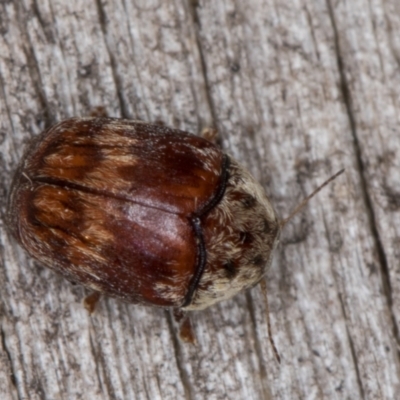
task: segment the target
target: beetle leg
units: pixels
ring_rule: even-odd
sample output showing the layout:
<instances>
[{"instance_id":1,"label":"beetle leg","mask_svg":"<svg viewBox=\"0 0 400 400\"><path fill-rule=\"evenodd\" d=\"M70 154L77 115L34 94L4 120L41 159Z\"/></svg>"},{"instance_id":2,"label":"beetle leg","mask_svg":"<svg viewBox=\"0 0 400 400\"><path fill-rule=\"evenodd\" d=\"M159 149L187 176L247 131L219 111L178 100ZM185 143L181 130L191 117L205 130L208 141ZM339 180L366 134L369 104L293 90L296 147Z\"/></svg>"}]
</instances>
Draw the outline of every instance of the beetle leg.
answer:
<instances>
[{"instance_id":1,"label":"beetle leg","mask_svg":"<svg viewBox=\"0 0 400 400\"><path fill-rule=\"evenodd\" d=\"M100 300L101 294L100 292L96 292L96 291L85 297L85 298L83 302L84 307L86 308L90 315L91 314L94 312L94 311L99 300Z\"/></svg>"},{"instance_id":2,"label":"beetle leg","mask_svg":"<svg viewBox=\"0 0 400 400\"><path fill-rule=\"evenodd\" d=\"M182 341L186 343L194 344L198 343L197 342L196 336L191 323L190 317L183 311L179 309L175 309L173 313L175 321L178 323L179 327L179 336Z\"/></svg>"},{"instance_id":3,"label":"beetle leg","mask_svg":"<svg viewBox=\"0 0 400 400\"><path fill-rule=\"evenodd\" d=\"M92 117L108 117L108 113L107 112L106 107L102 106L96 106L90 111L89 115Z\"/></svg>"},{"instance_id":4,"label":"beetle leg","mask_svg":"<svg viewBox=\"0 0 400 400\"><path fill-rule=\"evenodd\" d=\"M207 127L202 129L200 136L209 141L216 144L218 140L218 133L217 129Z\"/></svg>"}]
</instances>

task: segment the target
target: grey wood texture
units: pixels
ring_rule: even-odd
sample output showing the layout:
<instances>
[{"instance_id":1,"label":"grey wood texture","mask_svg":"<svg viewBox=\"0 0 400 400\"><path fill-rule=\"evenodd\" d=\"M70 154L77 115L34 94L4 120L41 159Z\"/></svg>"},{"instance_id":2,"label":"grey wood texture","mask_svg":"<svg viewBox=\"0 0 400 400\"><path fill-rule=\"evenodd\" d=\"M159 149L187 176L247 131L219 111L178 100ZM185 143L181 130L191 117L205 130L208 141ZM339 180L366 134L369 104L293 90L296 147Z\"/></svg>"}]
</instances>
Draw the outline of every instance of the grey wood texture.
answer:
<instances>
[{"instance_id":1,"label":"grey wood texture","mask_svg":"<svg viewBox=\"0 0 400 400\"><path fill-rule=\"evenodd\" d=\"M272 327L283 362L278 366L268 341L264 300L259 287L193 316L198 346L181 344L168 311L103 299L91 317L81 305L87 292L34 262L9 236L1 219L0 268L0 399L13 399L375 399L396 399L400 392L399 350L400 286L400 4L398 0L223 0L219 1L159 0L4 0L0 2L0 205L3 218L12 174L30 139L56 121L72 116L86 116L94 106L105 106L109 115L157 121L195 133L207 126L217 127L224 150L242 162L263 185L282 219L315 187L344 166L346 172L310 202L306 209L286 226L267 278Z\"/></svg>"}]
</instances>

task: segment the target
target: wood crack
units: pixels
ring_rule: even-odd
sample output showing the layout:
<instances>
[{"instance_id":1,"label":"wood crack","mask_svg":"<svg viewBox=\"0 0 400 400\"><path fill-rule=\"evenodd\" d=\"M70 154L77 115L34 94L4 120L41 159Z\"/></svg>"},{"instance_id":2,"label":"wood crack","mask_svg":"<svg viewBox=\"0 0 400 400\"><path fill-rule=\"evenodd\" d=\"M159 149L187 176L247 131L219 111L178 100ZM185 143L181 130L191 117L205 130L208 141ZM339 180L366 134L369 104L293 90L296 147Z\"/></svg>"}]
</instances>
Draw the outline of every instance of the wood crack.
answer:
<instances>
[{"instance_id":1,"label":"wood crack","mask_svg":"<svg viewBox=\"0 0 400 400\"><path fill-rule=\"evenodd\" d=\"M5 336L6 336L4 331L2 327L0 330L1 341L2 347L6 355L8 361L10 374L9 372L11 381L16 390L16 393L18 397L18 400L22 400L22 398L18 390L17 380L16 376L16 372L14 371L11 353L7 346Z\"/></svg>"},{"instance_id":2,"label":"wood crack","mask_svg":"<svg viewBox=\"0 0 400 400\"><path fill-rule=\"evenodd\" d=\"M257 360L260 373L260 385L262 389L263 399L273 399L269 388L267 385L268 380L268 376L264 361L262 358L262 346L260 342L259 337L257 334L257 324L256 320L254 302L252 297L248 291L246 293L246 301L247 307L250 311L250 318L252 322L252 332L254 339L256 353L255 353Z\"/></svg>"},{"instance_id":3,"label":"wood crack","mask_svg":"<svg viewBox=\"0 0 400 400\"><path fill-rule=\"evenodd\" d=\"M99 18L99 23L104 37L104 41L107 52L109 57L112 74L116 89L116 92L121 112L121 116L128 119L130 118L130 114L128 110L128 107L125 101L123 94L124 91L122 87L121 79L118 73L117 62L114 55L111 50L108 40L107 23L106 13L103 7L101 0L96 0L96 4L98 12Z\"/></svg>"},{"instance_id":4,"label":"wood crack","mask_svg":"<svg viewBox=\"0 0 400 400\"><path fill-rule=\"evenodd\" d=\"M17 3L16 11L18 17L18 21L21 33L24 38L24 42L25 44L22 49L25 55L29 73L41 110L44 122L45 128L49 127L55 123L55 118L51 112L51 108L45 93L40 71L40 67L38 63L30 36L27 31L25 12L25 10L22 10L23 6L19 3Z\"/></svg>"},{"instance_id":5,"label":"wood crack","mask_svg":"<svg viewBox=\"0 0 400 400\"><path fill-rule=\"evenodd\" d=\"M203 79L206 89L205 93L212 120L212 127L216 127L217 120L215 108L213 100L210 89L211 85L208 78L207 68L207 64L203 50L202 43L200 36L201 27L200 23L200 19L197 12L198 4L197 0L188 0L188 4L189 8L195 28L195 36L196 44L199 54L200 59L201 67L200 71L203 76Z\"/></svg>"},{"instance_id":6,"label":"wood crack","mask_svg":"<svg viewBox=\"0 0 400 400\"><path fill-rule=\"evenodd\" d=\"M108 394L111 399L115 399L119 398L115 394L113 385L109 376L107 363L101 353L101 350L96 350L93 336L91 331L89 332L90 348L91 352L93 355L93 359L95 363L96 367L96 373L100 388L106 389ZM101 375L100 366L102 369L104 380L101 379Z\"/></svg>"},{"instance_id":7,"label":"wood crack","mask_svg":"<svg viewBox=\"0 0 400 400\"><path fill-rule=\"evenodd\" d=\"M363 399L365 398L365 393L360 374L359 364L357 355L352 337L349 331L348 326L349 325L345 324L346 333L349 344L351 354L353 361L354 366L357 379L357 383L360 390L360 398ZM345 316L345 321L349 321L346 315L345 307L340 291L338 291L338 295L343 315Z\"/></svg>"}]
</instances>

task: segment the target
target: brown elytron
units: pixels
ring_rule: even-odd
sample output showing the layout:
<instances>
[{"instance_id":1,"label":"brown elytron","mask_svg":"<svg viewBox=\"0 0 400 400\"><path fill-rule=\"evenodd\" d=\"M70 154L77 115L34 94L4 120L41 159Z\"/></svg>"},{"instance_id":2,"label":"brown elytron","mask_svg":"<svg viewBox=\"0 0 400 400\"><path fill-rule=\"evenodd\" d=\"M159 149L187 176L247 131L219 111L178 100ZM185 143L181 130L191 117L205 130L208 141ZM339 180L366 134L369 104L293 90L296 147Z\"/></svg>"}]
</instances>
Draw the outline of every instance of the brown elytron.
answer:
<instances>
[{"instance_id":1,"label":"brown elytron","mask_svg":"<svg viewBox=\"0 0 400 400\"><path fill-rule=\"evenodd\" d=\"M9 216L11 230L28 252L45 265L61 272L69 278L93 289L128 301L163 306L179 307L183 304L198 265L198 239L191 223L192 215L201 216L201 212L219 192L224 156L218 148L205 139L161 126L131 121L104 118L69 119L51 128L37 139L26 155L15 178L10 199Z\"/></svg>"}]
</instances>

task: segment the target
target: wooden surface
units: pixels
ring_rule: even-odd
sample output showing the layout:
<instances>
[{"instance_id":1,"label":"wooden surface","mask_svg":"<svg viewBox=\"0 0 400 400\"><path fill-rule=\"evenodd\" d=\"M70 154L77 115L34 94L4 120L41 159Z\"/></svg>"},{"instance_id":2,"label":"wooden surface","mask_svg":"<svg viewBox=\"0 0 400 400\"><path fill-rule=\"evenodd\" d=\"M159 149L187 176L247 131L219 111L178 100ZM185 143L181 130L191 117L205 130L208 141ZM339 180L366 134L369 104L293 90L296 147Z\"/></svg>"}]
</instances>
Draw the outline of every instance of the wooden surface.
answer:
<instances>
[{"instance_id":1,"label":"wooden surface","mask_svg":"<svg viewBox=\"0 0 400 400\"><path fill-rule=\"evenodd\" d=\"M194 1L186 0L15 0L0 2L0 191L2 217L12 174L29 139L54 122L70 116L86 116L94 106L105 106L109 115L158 121L196 133L206 126L218 127L224 149L245 164L262 184L283 218L307 193L343 166L347 171L320 194L286 227L267 278L273 331L283 364L277 365L268 341L264 301L259 287L194 316L193 320L199 344L195 347L180 343L168 312L122 303L103 298L96 313L90 317L82 306L85 291L35 263L8 236L1 221L0 270L1 331L0 358L0 399L15 399L393 399L400 394L399 346L400 300L400 7L398 0L250 0Z\"/></svg>"}]
</instances>

